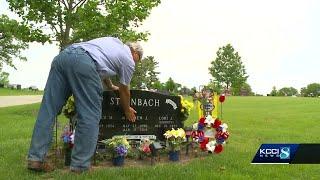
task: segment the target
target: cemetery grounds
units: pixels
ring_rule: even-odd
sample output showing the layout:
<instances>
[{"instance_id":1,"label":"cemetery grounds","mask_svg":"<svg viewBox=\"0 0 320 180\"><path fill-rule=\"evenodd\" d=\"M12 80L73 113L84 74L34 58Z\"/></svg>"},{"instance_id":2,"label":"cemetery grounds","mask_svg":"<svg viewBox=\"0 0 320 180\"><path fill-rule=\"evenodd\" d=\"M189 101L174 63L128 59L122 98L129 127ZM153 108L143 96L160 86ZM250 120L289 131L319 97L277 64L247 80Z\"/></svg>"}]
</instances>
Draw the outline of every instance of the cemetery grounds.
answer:
<instances>
[{"instance_id":1,"label":"cemetery grounds","mask_svg":"<svg viewBox=\"0 0 320 180\"><path fill-rule=\"evenodd\" d=\"M257 150L262 143L320 143L320 98L268 97L227 97L223 107L223 121L227 123L229 127L230 137L222 153L218 155L212 155L194 159L187 163L175 163L157 164L153 166L133 167L112 167L100 168L88 173L79 175L70 173L66 170L57 170L51 173L35 173L31 172L26 169L26 156L30 143L32 130L39 107L39 104L26 105L2 108L0 108L0 179L65 179L70 178L75 179L223 179L320 179L320 165L254 165L250 164ZM197 110L194 110L184 125L191 125L198 120ZM58 121L67 122L65 118L61 116Z\"/></svg>"}]
</instances>

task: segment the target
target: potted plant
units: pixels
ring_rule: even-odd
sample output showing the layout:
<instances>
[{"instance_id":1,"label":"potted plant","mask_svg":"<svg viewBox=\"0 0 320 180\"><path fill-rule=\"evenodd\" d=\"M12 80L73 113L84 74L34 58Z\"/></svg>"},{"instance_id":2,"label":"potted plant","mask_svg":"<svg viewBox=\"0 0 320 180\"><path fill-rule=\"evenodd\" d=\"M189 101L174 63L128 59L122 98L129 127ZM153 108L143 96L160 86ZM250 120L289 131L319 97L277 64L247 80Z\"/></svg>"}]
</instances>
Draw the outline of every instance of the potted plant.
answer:
<instances>
[{"instance_id":1,"label":"potted plant","mask_svg":"<svg viewBox=\"0 0 320 180\"><path fill-rule=\"evenodd\" d=\"M151 155L151 151L150 146L152 142L151 143L150 139L146 138L144 139L142 139L140 143L139 149L140 153L140 159L143 159L143 157L147 157Z\"/></svg>"},{"instance_id":2,"label":"potted plant","mask_svg":"<svg viewBox=\"0 0 320 180\"><path fill-rule=\"evenodd\" d=\"M167 148L169 151L169 160L174 161L179 161L179 153L181 149L182 143L185 142L185 138L186 136L185 132L182 128L178 128L177 130L174 129L166 131L166 132L164 135L167 140Z\"/></svg>"},{"instance_id":3,"label":"potted plant","mask_svg":"<svg viewBox=\"0 0 320 180\"><path fill-rule=\"evenodd\" d=\"M112 161L113 165L118 166L122 166L124 163L124 159L128 152L128 151L130 148L129 142L127 140L124 136L114 136L113 138L104 140L102 141L101 142L105 144L107 148L112 154Z\"/></svg>"},{"instance_id":4,"label":"potted plant","mask_svg":"<svg viewBox=\"0 0 320 180\"><path fill-rule=\"evenodd\" d=\"M74 137L76 121L76 114L75 101L73 96L70 96L67 101L62 110L63 113L65 117L69 119L69 124L64 127L63 133L61 137L64 143L63 150L64 148L65 161L65 165L68 166L70 165L71 160L71 156L72 150L74 143Z\"/></svg>"},{"instance_id":5,"label":"potted plant","mask_svg":"<svg viewBox=\"0 0 320 180\"><path fill-rule=\"evenodd\" d=\"M65 116L65 117L69 119L69 123L71 131L73 131L75 127L76 123L76 114L75 101L73 96L70 96L67 101L65 105L64 106L62 111Z\"/></svg>"},{"instance_id":6,"label":"potted plant","mask_svg":"<svg viewBox=\"0 0 320 180\"><path fill-rule=\"evenodd\" d=\"M64 151L65 161L65 166L70 166L71 160L71 155L74 144L74 132L70 131L70 128L67 124L64 129L63 134L61 137L63 141L64 145L63 147Z\"/></svg>"}]
</instances>

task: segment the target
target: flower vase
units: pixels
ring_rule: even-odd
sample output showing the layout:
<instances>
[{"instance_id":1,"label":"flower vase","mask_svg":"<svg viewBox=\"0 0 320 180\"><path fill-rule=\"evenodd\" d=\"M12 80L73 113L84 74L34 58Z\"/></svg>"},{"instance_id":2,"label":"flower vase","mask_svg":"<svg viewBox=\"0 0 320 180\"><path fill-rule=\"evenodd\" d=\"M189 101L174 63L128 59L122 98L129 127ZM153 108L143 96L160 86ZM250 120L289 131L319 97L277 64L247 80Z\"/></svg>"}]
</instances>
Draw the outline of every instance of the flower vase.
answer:
<instances>
[{"instance_id":1,"label":"flower vase","mask_svg":"<svg viewBox=\"0 0 320 180\"><path fill-rule=\"evenodd\" d=\"M70 148L66 148L65 151L65 166L70 166L71 162L71 157L72 149Z\"/></svg>"},{"instance_id":2,"label":"flower vase","mask_svg":"<svg viewBox=\"0 0 320 180\"><path fill-rule=\"evenodd\" d=\"M170 151L169 154L169 160L172 161L179 161L179 151Z\"/></svg>"},{"instance_id":3,"label":"flower vase","mask_svg":"<svg viewBox=\"0 0 320 180\"><path fill-rule=\"evenodd\" d=\"M124 158L126 157L123 156L116 156L118 157L114 157L112 160L113 165L116 166L123 166L124 162Z\"/></svg>"}]
</instances>

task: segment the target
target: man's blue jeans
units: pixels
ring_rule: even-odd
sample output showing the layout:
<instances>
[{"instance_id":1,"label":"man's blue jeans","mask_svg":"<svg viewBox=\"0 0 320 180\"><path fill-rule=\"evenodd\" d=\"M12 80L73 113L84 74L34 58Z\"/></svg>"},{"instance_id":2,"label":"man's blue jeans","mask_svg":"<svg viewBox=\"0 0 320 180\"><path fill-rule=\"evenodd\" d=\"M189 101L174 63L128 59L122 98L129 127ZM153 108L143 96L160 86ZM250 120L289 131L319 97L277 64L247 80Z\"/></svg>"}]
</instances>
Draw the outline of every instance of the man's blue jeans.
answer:
<instances>
[{"instance_id":1,"label":"man's blue jeans","mask_svg":"<svg viewBox=\"0 0 320 180\"><path fill-rule=\"evenodd\" d=\"M90 165L90 159L94 153L97 141L99 128L99 122L101 118L102 90L101 82L93 59L81 48L68 47L55 57L52 63L48 79L46 85L41 105L34 128L31 144L28 156L28 160L35 161L39 161L43 162L46 155L51 144L55 117L60 112L68 97L72 94L74 95L77 115L77 124L75 130L75 144L72 153L70 168L76 170L87 170Z\"/></svg>"}]
</instances>

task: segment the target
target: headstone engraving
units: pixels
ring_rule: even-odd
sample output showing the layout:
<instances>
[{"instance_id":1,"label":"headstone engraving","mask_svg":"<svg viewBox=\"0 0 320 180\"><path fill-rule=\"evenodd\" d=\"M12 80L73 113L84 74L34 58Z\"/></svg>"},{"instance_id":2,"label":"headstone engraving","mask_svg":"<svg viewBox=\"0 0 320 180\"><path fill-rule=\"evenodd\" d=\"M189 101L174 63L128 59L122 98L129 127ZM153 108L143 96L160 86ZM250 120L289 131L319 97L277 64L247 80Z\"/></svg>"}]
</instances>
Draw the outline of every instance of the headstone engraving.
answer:
<instances>
[{"instance_id":1,"label":"headstone engraving","mask_svg":"<svg viewBox=\"0 0 320 180\"><path fill-rule=\"evenodd\" d=\"M181 120L181 105L179 96L172 96L160 94L155 92L135 90L131 90L131 96L130 105L137 111L135 123L130 122L126 119L121 106L118 91L106 91L103 93L102 114L102 118L100 122L99 140L110 138L116 135L126 135L129 137L156 137L157 140L163 141L165 140L163 135L165 131L174 128L182 128L183 124Z\"/></svg>"}]
</instances>

